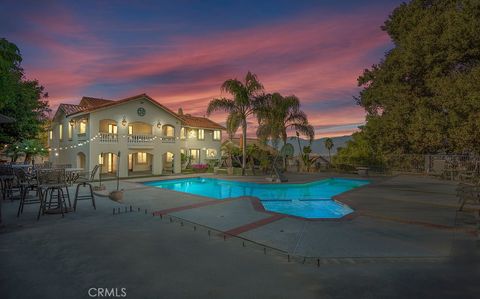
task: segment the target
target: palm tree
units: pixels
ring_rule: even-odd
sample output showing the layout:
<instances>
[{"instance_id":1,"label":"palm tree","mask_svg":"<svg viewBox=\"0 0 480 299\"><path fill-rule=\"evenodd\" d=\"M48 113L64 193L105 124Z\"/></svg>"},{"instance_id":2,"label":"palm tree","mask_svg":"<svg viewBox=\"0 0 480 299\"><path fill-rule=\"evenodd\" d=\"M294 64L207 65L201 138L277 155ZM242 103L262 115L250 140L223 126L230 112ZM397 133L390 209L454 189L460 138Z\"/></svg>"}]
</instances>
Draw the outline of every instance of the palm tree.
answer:
<instances>
[{"instance_id":1,"label":"palm tree","mask_svg":"<svg viewBox=\"0 0 480 299\"><path fill-rule=\"evenodd\" d=\"M309 123L306 115L300 108L300 100L294 95L283 97L280 93L275 93L261 98L261 102L258 106L257 116L259 124L257 131L257 136L264 140L270 138L274 144L280 139L282 140L284 147L287 143L287 132L292 129L307 137L311 140L314 138L314 128ZM284 170L286 167L286 160L284 156L283 163Z\"/></svg>"},{"instance_id":2,"label":"palm tree","mask_svg":"<svg viewBox=\"0 0 480 299\"><path fill-rule=\"evenodd\" d=\"M334 146L333 140L329 137L325 139L324 144L327 149L329 153L329 161L331 165L331 150Z\"/></svg>"},{"instance_id":3,"label":"palm tree","mask_svg":"<svg viewBox=\"0 0 480 299\"><path fill-rule=\"evenodd\" d=\"M229 113L229 119L237 119L242 127L242 175L245 175L246 161L246 144L247 122L247 118L255 114L256 112L258 99L263 94L263 85L258 80L257 75L248 72L245 77L244 83L236 79L230 79L225 81L221 86L221 90L232 95L232 99L222 97L211 100L207 109L207 115L209 115L215 111L224 111Z\"/></svg>"}]
</instances>

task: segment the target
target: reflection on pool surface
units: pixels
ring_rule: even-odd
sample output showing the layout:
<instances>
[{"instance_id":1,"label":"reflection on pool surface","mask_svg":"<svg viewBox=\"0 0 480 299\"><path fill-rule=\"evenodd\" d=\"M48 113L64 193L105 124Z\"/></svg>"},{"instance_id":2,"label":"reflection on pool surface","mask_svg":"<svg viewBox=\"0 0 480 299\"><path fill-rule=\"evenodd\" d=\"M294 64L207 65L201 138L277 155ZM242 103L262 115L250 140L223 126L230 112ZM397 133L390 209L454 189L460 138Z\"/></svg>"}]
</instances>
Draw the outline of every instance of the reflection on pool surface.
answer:
<instances>
[{"instance_id":1,"label":"reflection on pool surface","mask_svg":"<svg viewBox=\"0 0 480 299\"><path fill-rule=\"evenodd\" d=\"M332 178L303 184L261 184L255 183L224 180L213 178L200 178L191 178L145 182L145 185L214 198L219 200L233 197L248 196L258 197L266 210L306 218L340 218L353 212L352 208L331 199L332 197L339 194L360 186L366 185L370 182L365 180Z\"/></svg>"}]
</instances>

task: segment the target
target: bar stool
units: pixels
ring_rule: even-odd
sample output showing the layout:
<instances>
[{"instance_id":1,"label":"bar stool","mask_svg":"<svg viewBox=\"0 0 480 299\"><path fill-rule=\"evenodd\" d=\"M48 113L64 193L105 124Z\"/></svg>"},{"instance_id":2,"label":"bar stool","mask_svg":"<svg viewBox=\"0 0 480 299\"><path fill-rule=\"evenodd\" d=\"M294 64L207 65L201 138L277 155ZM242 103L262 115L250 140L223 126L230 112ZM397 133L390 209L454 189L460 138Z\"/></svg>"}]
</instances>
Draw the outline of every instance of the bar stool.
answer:
<instances>
[{"instance_id":1,"label":"bar stool","mask_svg":"<svg viewBox=\"0 0 480 299\"><path fill-rule=\"evenodd\" d=\"M30 204L41 204L39 192L36 180L32 179L32 177L27 174L24 169L20 168L14 170L20 190L20 201L17 216L18 218L22 212L23 214L24 206ZM29 192L34 191L36 192L36 196L32 198L28 197Z\"/></svg>"},{"instance_id":2,"label":"bar stool","mask_svg":"<svg viewBox=\"0 0 480 299\"><path fill-rule=\"evenodd\" d=\"M84 172L79 174L79 178L76 181L77 185L76 190L74 202L74 211L76 211L77 201L80 200L91 200L94 208L96 210L95 200L91 183L93 182L96 174L99 168L99 165L95 165L95 166L91 172ZM89 193L84 195L79 195L79 190L81 186L85 188L86 187L90 188L89 189Z\"/></svg>"},{"instance_id":3,"label":"bar stool","mask_svg":"<svg viewBox=\"0 0 480 299\"><path fill-rule=\"evenodd\" d=\"M68 191L68 187L65 180L65 169L51 169L49 170L37 170L37 176L38 188L41 202L37 218L38 221L41 214L45 214L47 207L47 199L49 199L48 205L48 209L51 209L52 200L55 199L57 200L56 208L60 210L63 218L64 216L64 211L68 209L66 202L66 198L70 201ZM63 188L67 188L66 193L66 197ZM55 190L57 194L55 196Z\"/></svg>"}]
</instances>

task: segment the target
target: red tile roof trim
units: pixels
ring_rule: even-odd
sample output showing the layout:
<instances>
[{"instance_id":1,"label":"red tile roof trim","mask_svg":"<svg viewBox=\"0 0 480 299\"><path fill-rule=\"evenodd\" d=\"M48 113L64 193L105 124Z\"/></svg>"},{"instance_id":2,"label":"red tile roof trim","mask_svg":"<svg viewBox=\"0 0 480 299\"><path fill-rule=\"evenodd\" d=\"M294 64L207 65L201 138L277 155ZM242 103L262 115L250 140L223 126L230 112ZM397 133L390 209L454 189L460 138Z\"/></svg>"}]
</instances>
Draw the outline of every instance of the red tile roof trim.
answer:
<instances>
[{"instance_id":1,"label":"red tile roof trim","mask_svg":"<svg viewBox=\"0 0 480 299\"><path fill-rule=\"evenodd\" d=\"M159 103L145 93L122 99L116 101L98 98L87 97L83 97L79 105L67 104L60 104L59 109L64 112L67 116L71 116L80 113L90 112L106 108L124 103L133 100L141 99L142 98L147 100L164 110L176 118L182 121L183 124L190 127L208 128L225 130L225 127L207 118L188 115L179 115L167 107Z\"/></svg>"}]
</instances>

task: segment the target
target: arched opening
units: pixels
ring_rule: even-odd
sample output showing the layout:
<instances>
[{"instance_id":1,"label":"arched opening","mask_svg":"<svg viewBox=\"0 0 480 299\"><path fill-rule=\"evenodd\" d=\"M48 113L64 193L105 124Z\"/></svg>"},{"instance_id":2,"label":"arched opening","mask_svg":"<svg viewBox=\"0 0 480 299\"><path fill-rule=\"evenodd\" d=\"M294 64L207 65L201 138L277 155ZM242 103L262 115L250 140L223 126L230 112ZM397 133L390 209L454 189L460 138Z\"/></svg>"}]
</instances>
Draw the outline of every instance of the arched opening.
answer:
<instances>
[{"instance_id":1,"label":"arched opening","mask_svg":"<svg viewBox=\"0 0 480 299\"><path fill-rule=\"evenodd\" d=\"M163 167L162 170L162 174L171 173L173 174L174 172L174 157L175 155L171 152L167 152L162 155L162 163Z\"/></svg>"},{"instance_id":2,"label":"arched opening","mask_svg":"<svg viewBox=\"0 0 480 299\"><path fill-rule=\"evenodd\" d=\"M112 119L103 119L99 121L99 125L100 141L103 142L117 142L118 140L117 134L118 132L118 126L116 121Z\"/></svg>"},{"instance_id":3,"label":"arched opening","mask_svg":"<svg viewBox=\"0 0 480 299\"><path fill-rule=\"evenodd\" d=\"M128 134L131 135L152 135L152 125L142 122L133 122L128 124Z\"/></svg>"},{"instance_id":4,"label":"arched opening","mask_svg":"<svg viewBox=\"0 0 480 299\"><path fill-rule=\"evenodd\" d=\"M83 152L79 152L77 155L76 160L76 167L79 168L86 170L86 157L84 153Z\"/></svg>"},{"instance_id":5,"label":"arched opening","mask_svg":"<svg viewBox=\"0 0 480 299\"><path fill-rule=\"evenodd\" d=\"M164 137L174 137L175 135L175 127L171 125L167 124L162 126L162 133Z\"/></svg>"},{"instance_id":6,"label":"arched opening","mask_svg":"<svg viewBox=\"0 0 480 299\"><path fill-rule=\"evenodd\" d=\"M104 174L110 174L115 175L117 171L117 153L108 152L106 153L99 154L98 159L98 163L101 167L101 173Z\"/></svg>"},{"instance_id":7,"label":"arched opening","mask_svg":"<svg viewBox=\"0 0 480 299\"><path fill-rule=\"evenodd\" d=\"M132 152L128 154L128 168L129 176L142 175L152 174L153 154L143 151L138 152Z\"/></svg>"},{"instance_id":8,"label":"arched opening","mask_svg":"<svg viewBox=\"0 0 480 299\"><path fill-rule=\"evenodd\" d=\"M99 123L99 132L104 133L117 134L117 123L115 120L111 119L101 119Z\"/></svg>"}]
</instances>

